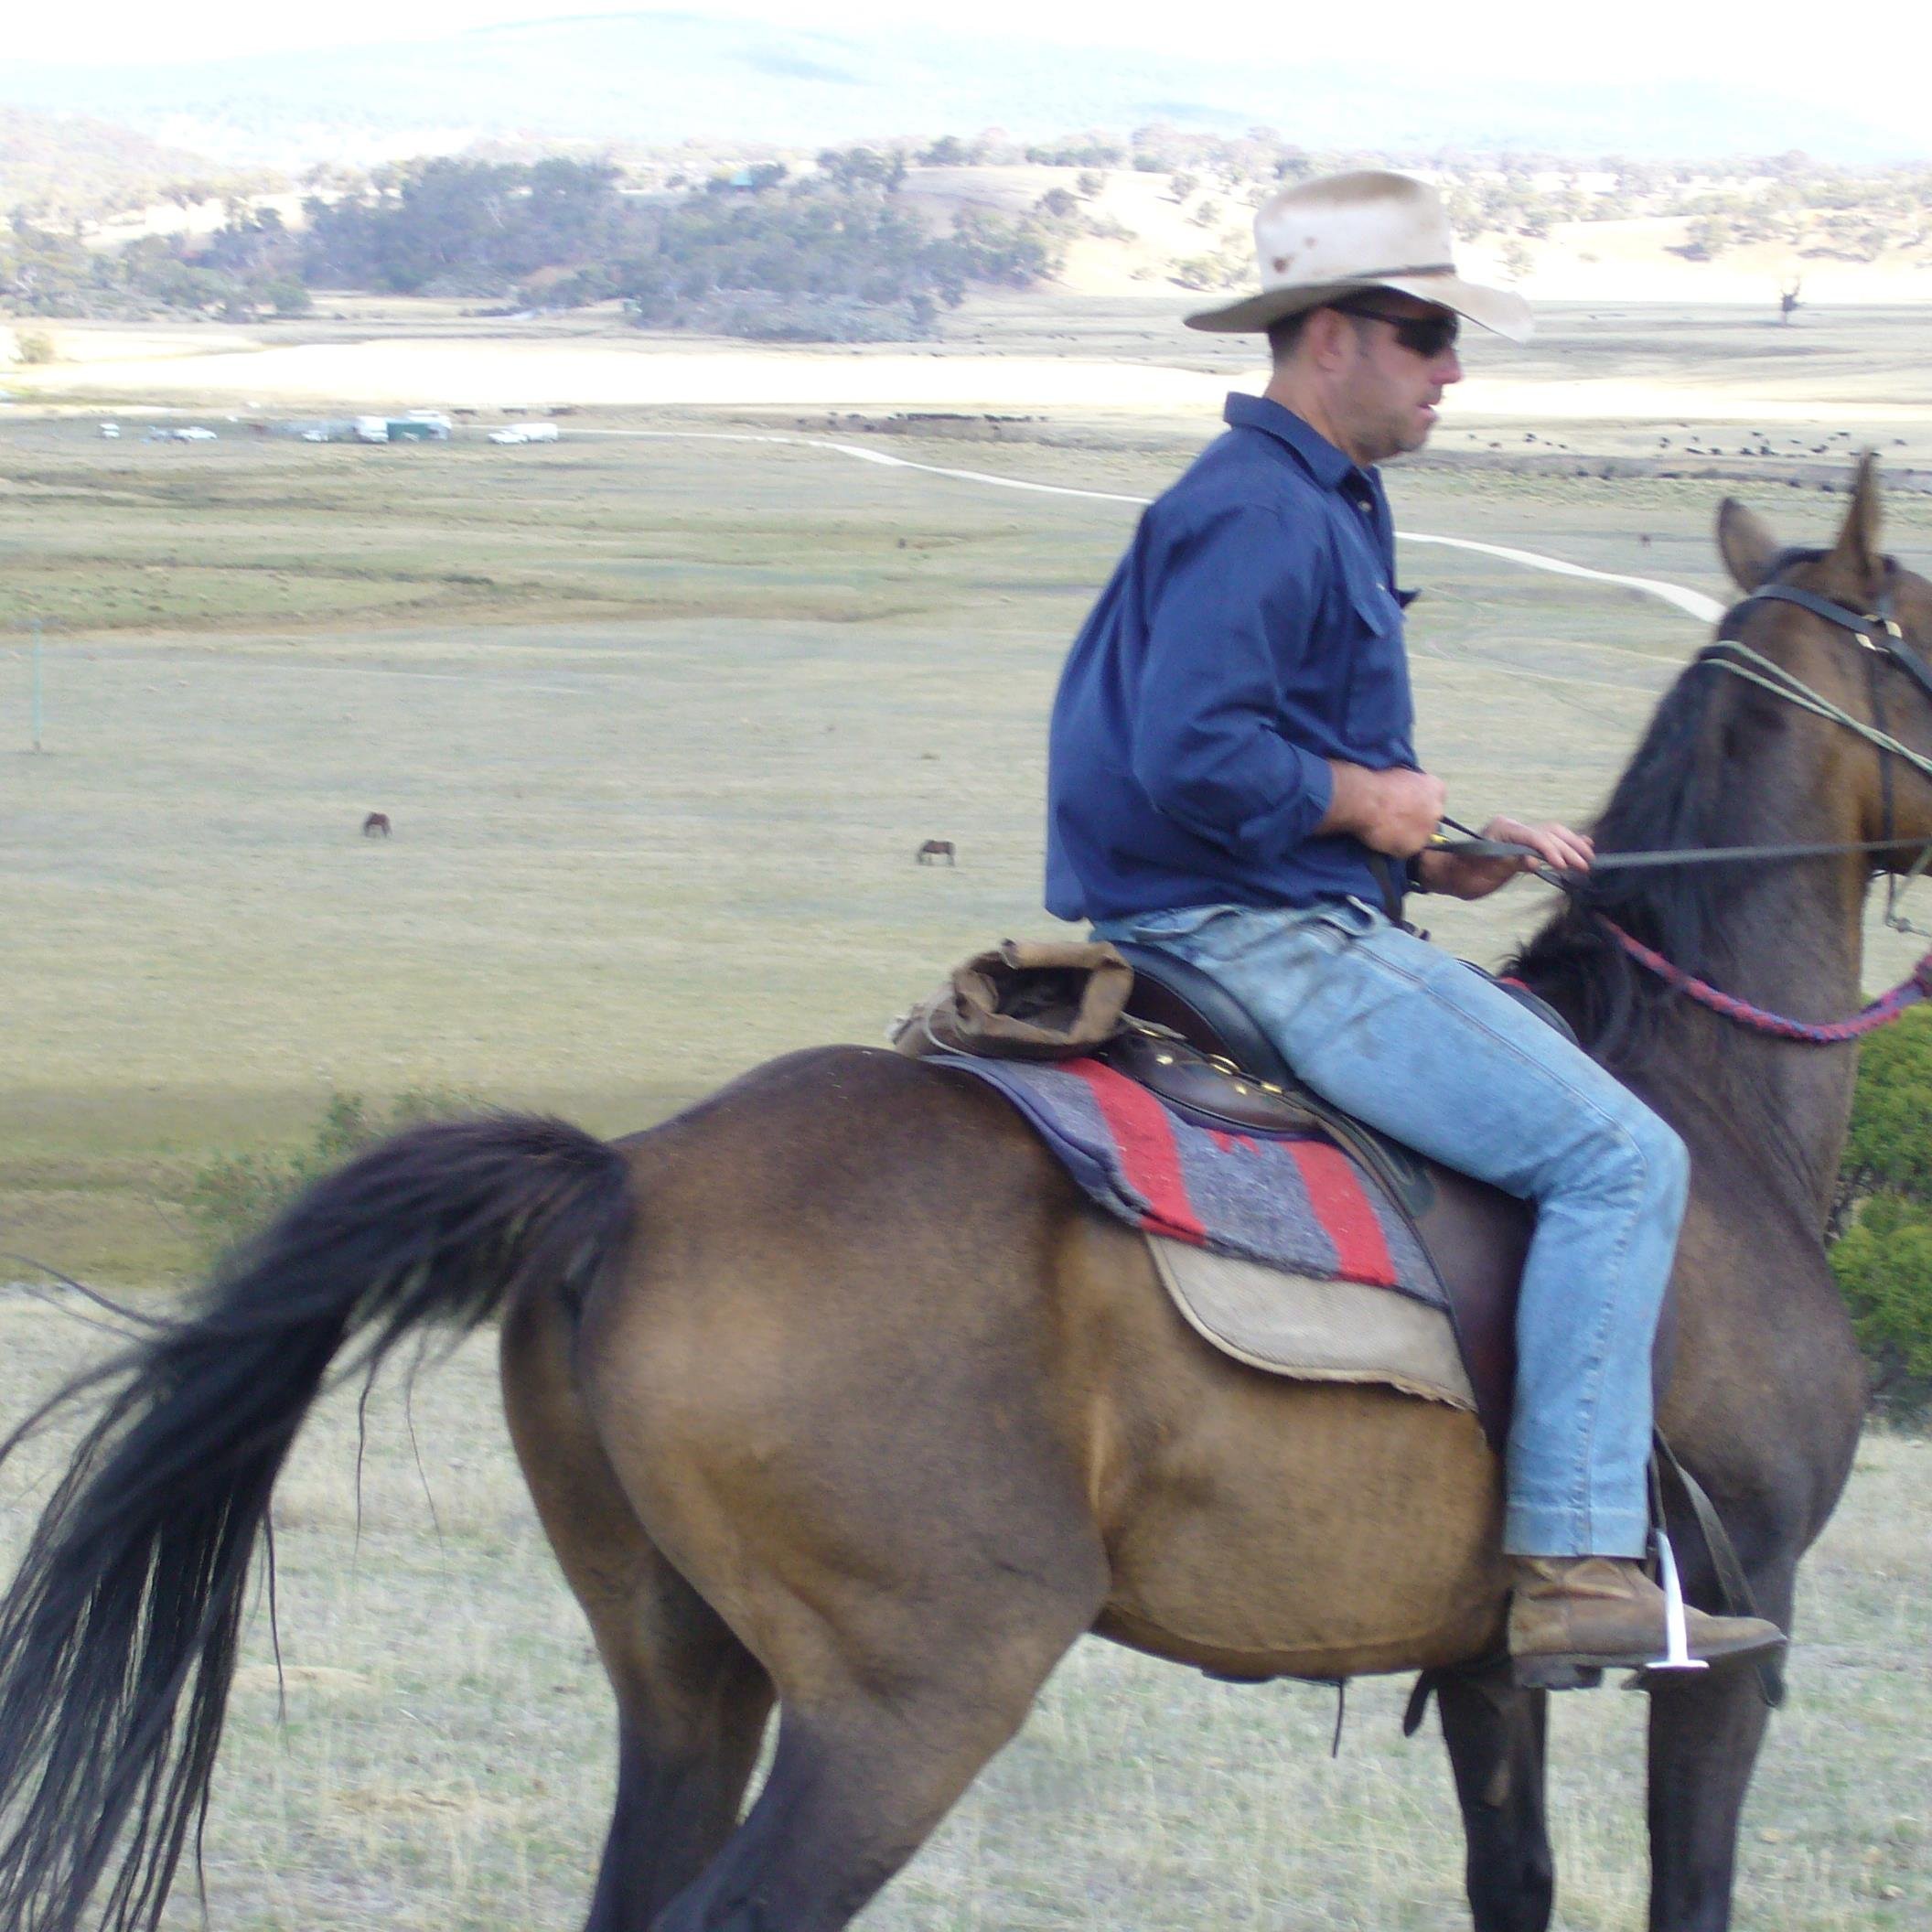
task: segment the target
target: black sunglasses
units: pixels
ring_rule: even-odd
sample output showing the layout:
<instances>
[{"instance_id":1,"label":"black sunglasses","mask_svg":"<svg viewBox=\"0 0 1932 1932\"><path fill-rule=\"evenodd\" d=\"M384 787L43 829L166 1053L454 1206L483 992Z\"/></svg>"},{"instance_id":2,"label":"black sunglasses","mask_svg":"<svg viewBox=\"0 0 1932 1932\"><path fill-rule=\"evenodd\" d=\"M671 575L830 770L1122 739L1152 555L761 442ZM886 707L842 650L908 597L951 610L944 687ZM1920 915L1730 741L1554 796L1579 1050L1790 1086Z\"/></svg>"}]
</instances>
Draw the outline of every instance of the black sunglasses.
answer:
<instances>
[{"instance_id":1,"label":"black sunglasses","mask_svg":"<svg viewBox=\"0 0 1932 1932\"><path fill-rule=\"evenodd\" d=\"M1423 360L1433 360L1453 347L1458 338L1460 318L1451 312L1422 317L1396 314L1369 304L1336 303L1329 306L1350 317L1379 320L1390 325L1401 347Z\"/></svg>"}]
</instances>

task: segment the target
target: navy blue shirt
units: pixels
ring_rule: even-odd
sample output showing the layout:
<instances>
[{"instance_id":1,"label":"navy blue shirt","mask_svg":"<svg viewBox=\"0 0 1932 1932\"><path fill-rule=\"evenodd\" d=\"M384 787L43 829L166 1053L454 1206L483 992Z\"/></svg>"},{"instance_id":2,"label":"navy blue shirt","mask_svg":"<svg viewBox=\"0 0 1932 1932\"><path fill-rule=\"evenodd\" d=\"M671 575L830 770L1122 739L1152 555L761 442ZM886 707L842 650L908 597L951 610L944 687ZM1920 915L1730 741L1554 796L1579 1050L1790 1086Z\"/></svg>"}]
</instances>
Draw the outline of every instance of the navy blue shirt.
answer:
<instances>
[{"instance_id":1,"label":"navy blue shirt","mask_svg":"<svg viewBox=\"0 0 1932 1932\"><path fill-rule=\"evenodd\" d=\"M1414 766L1411 703L1393 562L1393 526L1381 482L1278 402L1237 393L1226 404L1228 429L1142 517L1132 542L1077 639L1061 677L1049 735L1046 908L1062 918L1096 920L1197 904L1301 905L1349 895L1382 905L1382 883L1368 848L1350 836L1315 834L1332 800L1331 757L1375 768Z\"/></svg>"}]
</instances>

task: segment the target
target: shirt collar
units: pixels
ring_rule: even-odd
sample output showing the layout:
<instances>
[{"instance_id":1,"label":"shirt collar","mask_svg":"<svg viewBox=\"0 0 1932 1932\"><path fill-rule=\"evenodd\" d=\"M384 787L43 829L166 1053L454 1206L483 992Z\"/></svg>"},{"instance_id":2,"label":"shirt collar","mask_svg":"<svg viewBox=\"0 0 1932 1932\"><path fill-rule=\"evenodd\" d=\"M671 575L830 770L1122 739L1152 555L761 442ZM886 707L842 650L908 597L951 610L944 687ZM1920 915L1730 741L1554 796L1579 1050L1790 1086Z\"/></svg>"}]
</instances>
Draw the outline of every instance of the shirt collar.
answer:
<instances>
[{"instance_id":1,"label":"shirt collar","mask_svg":"<svg viewBox=\"0 0 1932 1932\"><path fill-rule=\"evenodd\" d=\"M1270 398L1236 392L1228 396L1223 418L1230 426L1257 429L1275 437L1295 454L1318 483L1333 491L1352 477L1367 484L1372 472L1366 472L1297 414Z\"/></svg>"}]
</instances>

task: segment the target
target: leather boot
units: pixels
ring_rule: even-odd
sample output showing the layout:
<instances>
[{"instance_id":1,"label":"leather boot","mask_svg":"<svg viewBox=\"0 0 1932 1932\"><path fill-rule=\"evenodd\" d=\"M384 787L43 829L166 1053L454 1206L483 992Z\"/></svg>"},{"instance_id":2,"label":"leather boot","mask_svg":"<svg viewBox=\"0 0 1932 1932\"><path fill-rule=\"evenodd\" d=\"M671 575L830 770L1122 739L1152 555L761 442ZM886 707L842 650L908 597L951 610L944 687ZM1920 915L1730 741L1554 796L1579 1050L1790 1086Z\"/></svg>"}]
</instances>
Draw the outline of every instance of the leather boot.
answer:
<instances>
[{"instance_id":1,"label":"leather boot","mask_svg":"<svg viewBox=\"0 0 1932 1932\"><path fill-rule=\"evenodd\" d=\"M1666 1643L1666 1597L1637 1560L1590 1556L1568 1558L1513 1558L1514 1587L1508 1619L1508 1647L1518 1684L1553 1689L1586 1687L1597 1681L1604 1669L1642 1669L1664 1657ZM1774 1624L1757 1617L1712 1615L1687 1605L1685 1610L1690 1657L1713 1664L1759 1655L1784 1644L1787 1638Z\"/></svg>"}]
</instances>

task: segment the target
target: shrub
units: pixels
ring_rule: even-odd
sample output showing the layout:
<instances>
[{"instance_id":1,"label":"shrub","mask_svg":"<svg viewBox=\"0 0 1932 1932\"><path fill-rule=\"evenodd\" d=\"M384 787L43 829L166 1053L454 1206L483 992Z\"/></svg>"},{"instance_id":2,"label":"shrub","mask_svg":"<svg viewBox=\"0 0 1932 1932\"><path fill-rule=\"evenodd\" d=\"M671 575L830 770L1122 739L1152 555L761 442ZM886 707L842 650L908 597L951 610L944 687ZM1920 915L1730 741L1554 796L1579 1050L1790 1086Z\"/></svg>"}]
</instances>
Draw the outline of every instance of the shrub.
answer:
<instances>
[{"instance_id":1,"label":"shrub","mask_svg":"<svg viewBox=\"0 0 1932 1932\"><path fill-rule=\"evenodd\" d=\"M1841 1191L1846 1200L1887 1189L1932 1206L1932 1009L1921 1005L1895 1025L1870 1035L1861 1047L1856 1093L1841 1168Z\"/></svg>"},{"instance_id":2,"label":"shrub","mask_svg":"<svg viewBox=\"0 0 1932 1932\"><path fill-rule=\"evenodd\" d=\"M1923 1411L1932 1404L1932 1009L1920 1007L1898 1024L1870 1036L1861 1049L1858 1080L1838 1190L1828 1232L1837 1237L1830 1250L1830 1262L1872 1369L1875 1394L1882 1404L1898 1411Z\"/></svg>"},{"instance_id":3,"label":"shrub","mask_svg":"<svg viewBox=\"0 0 1932 1932\"><path fill-rule=\"evenodd\" d=\"M1874 1390L1883 1401L1903 1407L1920 1407L1932 1389L1932 1209L1891 1193L1865 1201L1830 1252L1831 1264L1873 1374Z\"/></svg>"},{"instance_id":4,"label":"shrub","mask_svg":"<svg viewBox=\"0 0 1932 1932\"><path fill-rule=\"evenodd\" d=\"M186 1206L196 1230L204 1263L211 1263L260 1231L303 1189L372 1143L414 1122L476 1112L479 1104L474 1098L444 1089L411 1089L398 1096L386 1109L372 1107L360 1094L333 1093L306 1143L292 1153L230 1155L209 1162L198 1172L186 1196Z\"/></svg>"},{"instance_id":5,"label":"shrub","mask_svg":"<svg viewBox=\"0 0 1932 1932\"><path fill-rule=\"evenodd\" d=\"M46 332L35 331L16 335L14 349L17 360L23 365L36 366L50 364L57 360L55 339Z\"/></svg>"}]
</instances>

